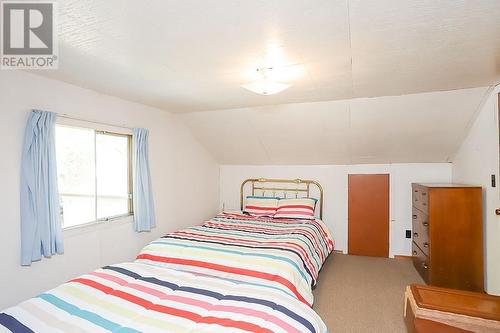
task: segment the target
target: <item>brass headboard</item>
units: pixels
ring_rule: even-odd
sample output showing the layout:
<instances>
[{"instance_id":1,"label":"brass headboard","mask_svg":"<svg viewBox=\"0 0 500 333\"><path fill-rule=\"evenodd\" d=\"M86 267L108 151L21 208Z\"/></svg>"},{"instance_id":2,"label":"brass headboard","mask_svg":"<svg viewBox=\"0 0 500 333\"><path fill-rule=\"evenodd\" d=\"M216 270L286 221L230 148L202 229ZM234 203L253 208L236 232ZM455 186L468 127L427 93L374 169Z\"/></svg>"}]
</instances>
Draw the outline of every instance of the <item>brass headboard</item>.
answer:
<instances>
[{"instance_id":1,"label":"brass headboard","mask_svg":"<svg viewBox=\"0 0 500 333\"><path fill-rule=\"evenodd\" d=\"M276 179L256 178L254 179L247 179L241 184L240 193L240 209L243 210L244 204L244 188L247 183L251 183L251 191L252 195L256 195L256 191L261 191L262 195L265 196L265 192L269 191L274 196L278 195L282 193L283 197L287 197L287 193L294 193L297 198L299 192L306 194L306 197L310 197L311 189L311 185L316 186L319 191L319 198L317 198L319 202L319 213L320 219L322 219L323 209L323 190L321 185L317 182L313 180L295 179ZM294 185L292 187L280 186L282 184ZM272 184L269 187L265 184Z\"/></svg>"}]
</instances>

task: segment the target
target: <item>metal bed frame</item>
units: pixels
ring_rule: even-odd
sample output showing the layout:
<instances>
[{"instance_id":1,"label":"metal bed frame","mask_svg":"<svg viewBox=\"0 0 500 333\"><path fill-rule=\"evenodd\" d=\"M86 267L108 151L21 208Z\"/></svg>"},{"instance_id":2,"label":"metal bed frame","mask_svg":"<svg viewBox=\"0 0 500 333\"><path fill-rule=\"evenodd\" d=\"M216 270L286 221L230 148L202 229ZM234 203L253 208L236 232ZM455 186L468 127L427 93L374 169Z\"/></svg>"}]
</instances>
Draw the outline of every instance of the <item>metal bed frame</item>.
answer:
<instances>
[{"instance_id":1,"label":"metal bed frame","mask_svg":"<svg viewBox=\"0 0 500 333\"><path fill-rule=\"evenodd\" d=\"M271 193L273 197L282 193L284 198L287 198L287 193L294 193L295 197L299 197L299 193L305 193L308 198L310 197L311 189L311 185L316 186L319 191L319 195L317 208L319 209L319 216L322 220L323 212L323 188L317 181L300 179L277 179L255 178L247 179L242 182L240 190L240 209L243 210L244 206L244 193L245 185L249 183L251 184L251 194L256 196L256 191L261 191L262 196L266 196L266 192ZM289 187L285 187L286 183Z\"/></svg>"}]
</instances>

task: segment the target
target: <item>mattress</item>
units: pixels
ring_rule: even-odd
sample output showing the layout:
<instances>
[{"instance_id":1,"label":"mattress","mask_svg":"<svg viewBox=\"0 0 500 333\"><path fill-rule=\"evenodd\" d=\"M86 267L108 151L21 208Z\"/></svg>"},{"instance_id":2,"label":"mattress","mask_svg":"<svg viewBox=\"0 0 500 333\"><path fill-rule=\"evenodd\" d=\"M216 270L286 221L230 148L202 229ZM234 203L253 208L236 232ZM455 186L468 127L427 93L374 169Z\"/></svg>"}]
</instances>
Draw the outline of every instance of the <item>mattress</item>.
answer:
<instances>
[{"instance_id":1,"label":"mattress","mask_svg":"<svg viewBox=\"0 0 500 333\"><path fill-rule=\"evenodd\" d=\"M315 284L321 267L329 253L333 250L334 244L327 227L319 220L276 219L264 217L257 217L240 214L221 214L199 226L191 227L168 234L146 246L137 257L137 261L153 265L236 281L258 285L268 290L274 289L293 296L311 307L313 301L312 288Z\"/></svg>"},{"instance_id":2,"label":"mattress","mask_svg":"<svg viewBox=\"0 0 500 333\"><path fill-rule=\"evenodd\" d=\"M0 313L0 332L230 332L327 332L326 326L310 306L313 301L311 289L316 282L321 265L333 248L333 241L327 229L320 220L307 221L299 220L275 220L267 218L255 218L240 214L222 214L200 225L170 233L146 246L133 262L107 266L76 278Z\"/></svg>"}]
</instances>

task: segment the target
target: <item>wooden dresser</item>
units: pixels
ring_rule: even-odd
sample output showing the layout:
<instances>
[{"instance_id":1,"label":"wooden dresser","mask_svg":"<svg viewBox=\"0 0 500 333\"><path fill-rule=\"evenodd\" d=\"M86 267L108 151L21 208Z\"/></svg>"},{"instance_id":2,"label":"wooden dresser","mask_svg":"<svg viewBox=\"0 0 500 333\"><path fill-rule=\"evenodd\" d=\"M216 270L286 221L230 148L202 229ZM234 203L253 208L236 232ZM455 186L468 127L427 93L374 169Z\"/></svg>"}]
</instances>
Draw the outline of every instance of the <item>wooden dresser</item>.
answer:
<instances>
[{"instance_id":1,"label":"wooden dresser","mask_svg":"<svg viewBox=\"0 0 500 333\"><path fill-rule=\"evenodd\" d=\"M483 291L483 238L482 215L482 191L481 187L452 184L412 184L412 198L413 202L412 215L413 240L412 245L413 262L417 270L427 284L449 288L474 291Z\"/></svg>"}]
</instances>

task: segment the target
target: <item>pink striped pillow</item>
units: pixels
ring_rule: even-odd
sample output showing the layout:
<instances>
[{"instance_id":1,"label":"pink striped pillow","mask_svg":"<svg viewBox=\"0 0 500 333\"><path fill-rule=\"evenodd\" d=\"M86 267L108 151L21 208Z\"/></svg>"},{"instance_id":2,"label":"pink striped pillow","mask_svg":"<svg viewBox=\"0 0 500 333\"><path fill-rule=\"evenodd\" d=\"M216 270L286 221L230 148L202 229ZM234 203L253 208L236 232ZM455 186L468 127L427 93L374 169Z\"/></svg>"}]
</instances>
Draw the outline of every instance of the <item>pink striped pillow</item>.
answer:
<instances>
[{"instance_id":1,"label":"pink striped pillow","mask_svg":"<svg viewBox=\"0 0 500 333\"><path fill-rule=\"evenodd\" d=\"M247 195L246 202L244 212L245 212L253 216L263 216L272 217L276 212L278 205L278 198L272 197L248 196Z\"/></svg>"},{"instance_id":2,"label":"pink striped pillow","mask_svg":"<svg viewBox=\"0 0 500 333\"><path fill-rule=\"evenodd\" d=\"M315 205L317 200L313 198L292 198L290 199L280 199L278 203L278 208L274 216L276 218L283 218L304 219L308 219L312 220L316 218L314 213L315 209Z\"/></svg>"}]
</instances>

